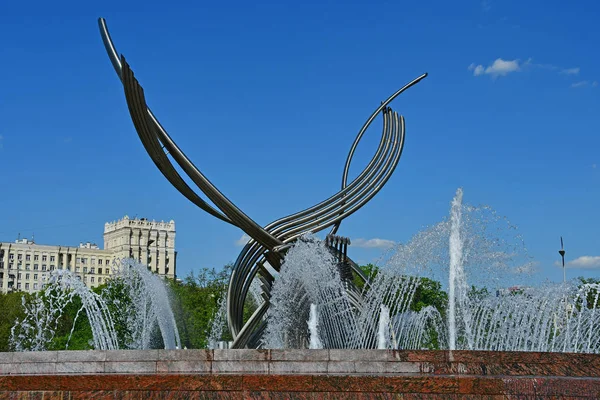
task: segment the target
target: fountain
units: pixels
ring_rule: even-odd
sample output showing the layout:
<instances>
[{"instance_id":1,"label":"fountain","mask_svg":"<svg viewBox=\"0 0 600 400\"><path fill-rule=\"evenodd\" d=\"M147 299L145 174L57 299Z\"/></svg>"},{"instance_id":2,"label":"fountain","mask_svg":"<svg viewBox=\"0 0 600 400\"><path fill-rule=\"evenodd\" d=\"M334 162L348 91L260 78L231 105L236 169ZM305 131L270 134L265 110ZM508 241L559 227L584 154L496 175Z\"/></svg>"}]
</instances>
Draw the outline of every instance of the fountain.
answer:
<instances>
[{"instance_id":1,"label":"fountain","mask_svg":"<svg viewBox=\"0 0 600 400\"><path fill-rule=\"evenodd\" d=\"M422 349L431 344L431 334L439 339L435 348L453 350L532 351L600 353L600 315L597 311L600 285L544 285L540 288L530 287L505 293L498 286L485 293L477 293L469 288L465 267L470 262L475 269L490 264L503 279L499 282L486 276L487 282L506 284L507 273L518 279L518 272L531 262L524 249L521 254L508 254L519 246L508 238L501 239L502 231L497 225L493 230L490 224L505 221L495 216L489 207L478 208L462 205L463 192L460 188L452 202L449 220L416 235L410 243L401 247L365 286L360 304L356 306L344 288L344 282L337 271L335 260L328 254L325 244L312 236L300 241L288 253L279 276L272 288L271 307L267 317L268 322L263 344L266 348L302 347L315 333L315 327L302 334L302 314L316 306L319 310L319 334L326 348ZM411 310L411 303L425 271L448 260L447 277L448 302L447 311L428 307L418 311ZM482 211L487 211L487 218L482 218ZM507 233L514 229L507 224ZM482 275L491 274L486 269Z\"/></svg>"},{"instance_id":2,"label":"fountain","mask_svg":"<svg viewBox=\"0 0 600 400\"><path fill-rule=\"evenodd\" d=\"M40 355L32 359L27 353L0 353L0 392L19 393L54 389L52 382L60 382L60 391L87 397L103 395L143 396L138 388L143 386L146 396L170 396L177 391L213 398L235 398L287 396L305 397L311 393L336 397L343 391L377 398L391 392L447 398L458 395L477 397L513 395L539 398L564 396L598 398L600 387L596 373L600 348L599 285L548 285L488 292L469 288L469 281L499 283L489 272L495 269L504 277L523 270L529 257L517 255L516 247L493 223L501 220L488 207L478 208L462 204L463 192L459 189L451 204L450 218L415 235L409 243L400 246L365 283L358 295L347 289L343 266L328 244L312 235L305 235L290 248L274 283L261 344L266 349L226 350L215 348L226 325L226 301L222 301L211 331L212 350L173 350L133 352L34 352ZM31 333L34 319L42 328L20 347L22 351L28 342L34 350L43 350L47 335L52 336L51 319L60 307L43 308L40 302L32 302L29 321L18 326ZM445 307L431 306L417 308L413 305L427 277L443 276L447 277L442 289L454 294ZM53 291L52 304L63 304L65 294L82 291L85 302L100 317L111 302L77 289L69 292ZM142 320L168 314L160 311L148 311L149 295L136 295L136 301L147 306L133 308ZM96 330L99 343L115 343L108 315ZM149 330L134 322L129 324L135 332L127 343L148 344ZM61 271L62 285L79 286L82 282ZM260 308L261 291L253 284L252 297ZM172 340L163 331L163 342L177 343L175 331ZM137 276L135 287L152 287ZM145 272L140 266L133 275ZM30 381L31 374L42 375ZM128 313L119 318L129 320Z\"/></svg>"},{"instance_id":3,"label":"fountain","mask_svg":"<svg viewBox=\"0 0 600 400\"><path fill-rule=\"evenodd\" d=\"M92 347L99 350L130 349L149 349L153 347L152 339L157 326L162 338L161 347L168 349L180 348L180 341L166 286L162 279L148 270L146 266L132 259L127 259L115 263L113 278L100 294L95 293L82 282L79 276L67 270L56 269L50 273L49 280L42 291L36 293L32 301L27 304L23 298L25 318L16 322L11 331L11 345L17 351L41 351L46 350L54 337L58 323L67 306L77 298L81 300L82 305L77 311L66 346L67 350L76 323L81 315L85 315L89 322L93 338L91 342ZM114 322L119 322L124 328L124 337L118 337Z\"/></svg>"}]
</instances>

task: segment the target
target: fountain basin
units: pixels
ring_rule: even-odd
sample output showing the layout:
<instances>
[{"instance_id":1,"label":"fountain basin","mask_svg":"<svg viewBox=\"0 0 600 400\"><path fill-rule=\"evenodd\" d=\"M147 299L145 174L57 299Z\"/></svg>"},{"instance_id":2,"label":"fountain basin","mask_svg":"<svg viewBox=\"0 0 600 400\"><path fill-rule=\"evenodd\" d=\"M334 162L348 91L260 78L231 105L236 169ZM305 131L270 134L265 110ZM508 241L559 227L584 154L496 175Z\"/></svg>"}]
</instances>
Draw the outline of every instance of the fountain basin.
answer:
<instances>
[{"instance_id":1,"label":"fountain basin","mask_svg":"<svg viewBox=\"0 0 600 400\"><path fill-rule=\"evenodd\" d=\"M26 352L0 353L0 398L134 398L271 398L278 395L284 398L312 398L314 394L325 396L345 394L362 398L377 398L386 393L401 393L445 399L461 395L490 398L509 396L562 396L600 398L600 356L588 354L462 351L326 350L143 350Z\"/></svg>"}]
</instances>

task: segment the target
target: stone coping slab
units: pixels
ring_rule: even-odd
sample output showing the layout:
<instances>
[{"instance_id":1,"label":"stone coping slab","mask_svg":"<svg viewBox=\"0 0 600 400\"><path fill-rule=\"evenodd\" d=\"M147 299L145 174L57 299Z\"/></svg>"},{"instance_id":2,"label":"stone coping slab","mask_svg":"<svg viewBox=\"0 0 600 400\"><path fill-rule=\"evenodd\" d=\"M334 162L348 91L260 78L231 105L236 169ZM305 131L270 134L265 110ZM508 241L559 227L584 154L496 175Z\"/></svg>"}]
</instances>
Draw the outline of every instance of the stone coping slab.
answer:
<instances>
[{"instance_id":1,"label":"stone coping slab","mask_svg":"<svg viewBox=\"0 0 600 400\"><path fill-rule=\"evenodd\" d=\"M271 374L354 375L366 374L375 375L400 375L404 374L441 375L515 376L600 377L600 355L585 354L509 352L459 351L334 350L275 350L228 349L224 350L167 350L61 351L0 353L0 375L134 374L169 374L186 373L209 374L246 374L267 375Z\"/></svg>"}]
</instances>

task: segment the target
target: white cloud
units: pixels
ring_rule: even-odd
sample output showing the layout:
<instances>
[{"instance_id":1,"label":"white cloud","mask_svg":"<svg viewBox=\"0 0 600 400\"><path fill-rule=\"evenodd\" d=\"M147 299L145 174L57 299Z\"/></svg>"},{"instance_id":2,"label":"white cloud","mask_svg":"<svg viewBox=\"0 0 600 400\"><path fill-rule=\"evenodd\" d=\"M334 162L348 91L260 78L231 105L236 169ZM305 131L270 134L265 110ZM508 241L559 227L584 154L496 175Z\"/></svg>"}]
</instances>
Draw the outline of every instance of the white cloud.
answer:
<instances>
[{"instance_id":1,"label":"white cloud","mask_svg":"<svg viewBox=\"0 0 600 400\"><path fill-rule=\"evenodd\" d=\"M567 268L588 269L595 269L600 268L600 256L583 256L567 262L565 264ZM555 265L562 267L561 263L557 261Z\"/></svg>"},{"instance_id":2,"label":"white cloud","mask_svg":"<svg viewBox=\"0 0 600 400\"><path fill-rule=\"evenodd\" d=\"M242 246L246 245L249 240L251 239L250 236L244 233L235 243L236 246Z\"/></svg>"},{"instance_id":3,"label":"white cloud","mask_svg":"<svg viewBox=\"0 0 600 400\"><path fill-rule=\"evenodd\" d=\"M600 256L582 256L578 258L567 263L567 266L573 268L592 269L596 268L600 268Z\"/></svg>"},{"instance_id":4,"label":"white cloud","mask_svg":"<svg viewBox=\"0 0 600 400\"><path fill-rule=\"evenodd\" d=\"M580 71L580 69L579 67L576 67L572 68L562 69L561 72L562 74L571 75L578 75Z\"/></svg>"},{"instance_id":5,"label":"white cloud","mask_svg":"<svg viewBox=\"0 0 600 400\"><path fill-rule=\"evenodd\" d=\"M527 62L523 63L516 59L514 60L503 60L502 58L498 58L490 65L486 67L482 65L477 65L473 63L468 67L468 70L473 71L473 76L489 75L493 78L497 78L499 76L505 76L512 72L520 71L523 66L529 63L529 59Z\"/></svg>"},{"instance_id":6,"label":"white cloud","mask_svg":"<svg viewBox=\"0 0 600 400\"><path fill-rule=\"evenodd\" d=\"M591 81L586 80L582 81L576 82L570 85L572 89L573 88L592 87L596 87L598 86L598 82L596 81Z\"/></svg>"},{"instance_id":7,"label":"white cloud","mask_svg":"<svg viewBox=\"0 0 600 400\"><path fill-rule=\"evenodd\" d=\"M586 87L587 86L591 83L590 82L586 80L587 81L581 81L571 84L571 87L574 88Z\"/></svg>"},{"instance_id":8,"label":"white cloud","mask_svg":"<svg viewBox=\"0 0 600 400\"><path fill-rule=\"evenodd\" d=\"M357 239L351 239L351 246L362 248L392 248L397 244L391 240L382 239L378 238L368 239L359 238Z\"/></svg>"},{"instance_id":9,"label":"white cloud","mask_svg":"<svg viewBox=\"0 0 600 400\"><path fill-rule=\"evenodd\" d=\"M539 64L536 63L531 65L538 68L554 71L562 74L569 75L578 75L580 71L580 67L564 68L551 64Z\"/></svg>"},{"instance_id":10,"label":"white cloud","mask_svg":"<svg viewBox=\"0 0 600 400\"><path fill-rule=\"evenodd\" d=\"M472 71L473 71L474 76L478 76L484 73L484 67L481 65L476 65L473 63L467 68Z\"/></svg>"},{"instance_id":11,"label":"white cloud","mask_svg":"<svg viewBox=\"0 0 600 400\"><path fill-rule=\"evenodd\" d=\"M526 67L549 70L561 74L571 76L577 76L581 72L579 67L564 68L550 64L545 64L533 63L531 58L522 63L519 59L511 60L505 60L501 58L498 58L491 64L487 66L473 63L468 66L468 70L473 72L473 76L489 75L494 79L500 76L505 76L513 72L517 72L522 70ZM576 88L589 86L594 87L598 86L598 82L585 80L573 83L571 87Z\"/></svg>"}]
</instances>

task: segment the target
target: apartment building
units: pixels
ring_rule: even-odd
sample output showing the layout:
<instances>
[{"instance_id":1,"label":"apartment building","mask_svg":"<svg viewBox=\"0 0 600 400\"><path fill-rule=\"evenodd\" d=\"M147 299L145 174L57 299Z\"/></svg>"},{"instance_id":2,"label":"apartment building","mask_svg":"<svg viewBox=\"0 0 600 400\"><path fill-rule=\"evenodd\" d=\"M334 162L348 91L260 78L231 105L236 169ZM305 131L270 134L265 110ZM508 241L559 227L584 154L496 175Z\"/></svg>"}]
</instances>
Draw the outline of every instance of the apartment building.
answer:
<instances>
[{"instance_id":1,"label":"apartment building","mask_svg":"<svg viewBox=\"0 0 600 400\"><path fill-rule=\"evenodd\" d=\"M11 291L33 292L41 289L47 280L50 272L56 269L65 269L74 272L89 287L95 287L104 283L109 279L113 272L114 263L123 258L134 258L147 265L148 269L160 275L174 279L176 275L175 222L159 222L125 216L120 220L106 223L104 229L104 248L100 249L97 245L89 242L74 246L49 245L37 244L33 240L19 239L14 242L0 242L0 291L4 293Z\"/></svg>"}]
</instances>

